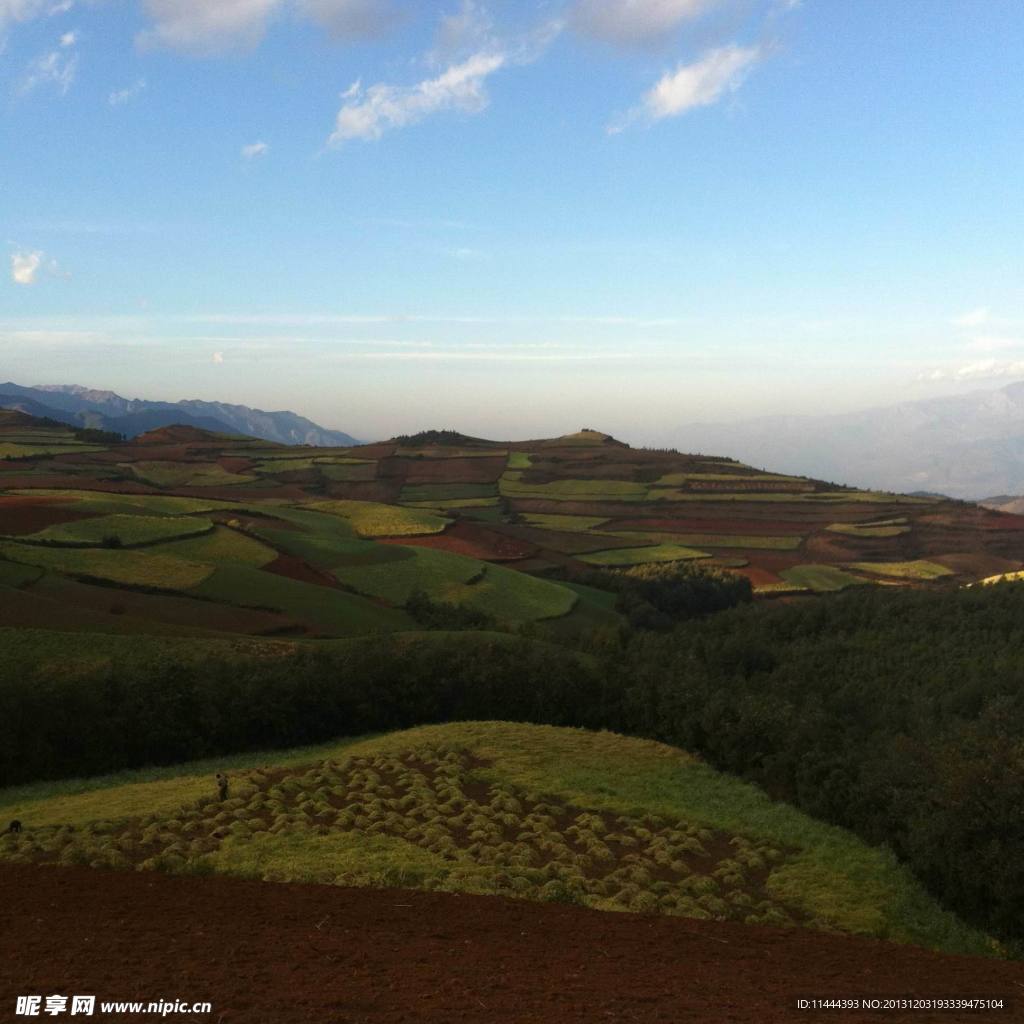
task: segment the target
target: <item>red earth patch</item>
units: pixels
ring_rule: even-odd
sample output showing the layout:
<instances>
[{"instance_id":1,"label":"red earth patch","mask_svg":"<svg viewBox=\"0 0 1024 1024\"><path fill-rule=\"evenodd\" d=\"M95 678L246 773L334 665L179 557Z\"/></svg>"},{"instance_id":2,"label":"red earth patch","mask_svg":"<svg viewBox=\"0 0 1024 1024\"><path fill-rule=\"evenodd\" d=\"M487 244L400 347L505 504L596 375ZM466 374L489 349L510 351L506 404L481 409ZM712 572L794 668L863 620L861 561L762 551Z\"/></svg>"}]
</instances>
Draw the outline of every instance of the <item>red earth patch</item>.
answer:
<instances>
[{"instance_id":1,"label":"red earth patch","mask_svg":"<svg viewBox=\"0 0 1024 1024\"><path fill-rule=\"evenodd\" d=\"M529 542L461 520L447 529L444 533L421 536L386 538L380 538L380 543L432 548L483 560L496 562L517 560L531 557L537 553L537 547Z\"/></svg>"}]
</instances>

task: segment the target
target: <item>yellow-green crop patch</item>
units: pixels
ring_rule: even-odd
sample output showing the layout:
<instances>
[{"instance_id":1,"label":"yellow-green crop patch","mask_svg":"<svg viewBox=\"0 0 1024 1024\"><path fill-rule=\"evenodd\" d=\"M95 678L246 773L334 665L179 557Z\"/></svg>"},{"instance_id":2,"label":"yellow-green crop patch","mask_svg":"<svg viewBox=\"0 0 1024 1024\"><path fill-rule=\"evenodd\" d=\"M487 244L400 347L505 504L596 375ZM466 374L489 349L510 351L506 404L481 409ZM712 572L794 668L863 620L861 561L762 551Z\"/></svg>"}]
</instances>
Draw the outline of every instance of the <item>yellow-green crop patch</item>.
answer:
<instances>
[{"instance_id":1,"label":"yellow-green crop patch","mask_svg":"<svg viewBox=\"0 0 1024 1024\"><path fill-rule=\"evenodd\" d=\"M656 481L656 486L670 486L681 487L691 483L760 483L764 484L777 483L784 483L807 490L814 490L814 483L802 478L779 474L761 473L748 474L736 473L680 472L665 474Z\"/></svg>"},{"instance_id":2,"label":"yellow-green crop patch","mask_svg":"<svg viewBox=\"0 0 1024 1024\"><path fill-rule=\"evenodd\" d=\"M542 529L565 532L583 532L592 530L609 521L607 517L593 516L581 516L527 512L523 514L523 519L528 525Z\"/></svg>"},{"instance_id":3,"label":"yellow-green crop patch","mask_svg":"<svg viewBox=\"0 0 1024 1024\"><path fill-rule=\"evenodd\" d=\"M561 479L547 483L523 483L521 471L510 471L503 475L499 483L501 495L509 497L532 498L560 501L588 501L637 502L646 500L649 491L646 484L620 480Z\"/></svg>"},{"instance_id":4,"label":"yellow-green crop patch","mask_svg":"<svg viewBox=\"0 0 1024 1024\"><path fill-rule=\"evenodd\" d=\"M849 567L861 571L893 578L923 581L933 580L953 574L952 570L938 563L926 560L914 560L899 562L860 562L850 563Z\"/></svg>"},{"instance_id":5,"label":"yellow-green crop patch","mask_svg":"<svg viewBox=\"0 0 1024 1024\"><path fill-rule=\"evenodd\" d=\"M401 489L400 500L404 503L433 502L441 500L494 497L497 493L496 483L430 483L406 485Z\"/></svg>"},{"instance_id":6,"label":"yellow-green crop patch","mask_svg":"<svg viewBox=\"0 0 1024 1024\"><path fill-rule=\"evenodd\" d=\"M615 536L635 539L652 543L675 543L693 547L758 549L769 550L797 550L804 539L798 535L750 535L695 533L644 532L630 531L612 531Z\"/></svg>"},{"instance_id":7,"label":"yellow-green crop patch","mask_svg":"<svg viewBox=\"0 0 1024 1024\"><path fill-rule=\"evenodd\" d=\"M519 451L511 451L508 456L507 468L510 470L524 470L530 468L532 459L530 453Z\"/></svg>"},{"instance_id":8,"label":"yellow-green crop patch","mask_svg":"<svg viewBox=\"0 0 1024 1024\"><path fill-rule=\"evenodd\" d=\"M157 487L198 487L237 485L255 482L258 478L249 474L230 473L217 463L164 462L152 461L125 464L124 468L129 469L139 480Z\"/></svg>"},{"instance_id":9,"label":"yellow-green crop patch","mask_svg":"<svg viewBox=\"0 0 1024 1024\"><path fill-rule=\"evenodd\" d=\"M76 444L32 444L0 443L0 459L18 460L74 453L83 453L106 450L101 446Z\"/></svg>"},{"instance_id":10,"label":"yellow-green crop patch","mask_svg":"<svg viewBox=\"0 0 1024 1024\"><path fill-rule=\"evenodd\" d=\"M423 501L401 502L405 506L411 508L444 510L459 509L496 508L500 500L496 497L463 498L429 501Z\"/></svg>"},{"instance_id":11,"label":"yellow-green crop patch","mask_svg":"<svg viewBox=\"0 0 1024 1024\"><path fill-rule=\"evenodd\" d=\"M889 538L909 533L911 529L909 525L877 525L842 523L833 523L826 527L828 531L846 536L870 538Z\"/></svg>"},{"instance_id":12,"label":"yellow-green crop patch","mask_svg":"<svg viewBox=\"0 0 1024 1024\"><path fill-rule=\"evenodd\" d=\"M14 562L35 566L68 575L95 578L129 586L138 586L166 590L184 591L197 586L213 572L212 566L173 556L141 550L123 550L96 548L67 548L34 546L0 541L0 556Z\"/></svg>"},{"instance_id":13,"label":"yellow-green crop patch","mask_svg":"<svg viewBox=\"0 0 1024 1024\"><path fill-rule=\"evenodd\" d=\"M678 544L667 543L644 547L622 548L603 550L577 556L582 560L591 564L612 566L645 564L699 559L709 557L709 553Z\"/></svg>"},{"instance_id":14,"label":"yellow-green crop patch","mask_svg":"<svg viewBox=\"0 0 1024 1024\"><path fill-rule=\"evenodd\" d=\"M779 575L788 583L820 593L839 591L853 585L864 584L868 581L845 572L833 566L808 564L782 570Z\"/></svg>"},{"instance_id":15,"label":"yellow-green crop patch","mask_svg":"<svg viewBox=\"0 0 1024 1024\"><path fill-rule=\"evenodd\" d=\"M176 779L125 781L79 793L69 786L49 797L0 797L0 814L23 821L24 832L0 838L0 859L12 862L69 864L186 872L206 871L274 881L418 888L573 902L597 908L842 931L975 954L989 951L989 939L941 909L890 852L864 844L844 830L821 824L740 781L718 773L675 748L605 733L489 722L434 726L306 751L231 759L231 763L182 766ZM228 769L230 786L226 801L216 798L211 772Z\"/></svg>"},{"instance_id":16,"label":"yellow-green crop patch","mask_svg":"<svg viewBox=\"0 0 1024 1024\"><path fill-rule=\"evenodd\" d=\"M309 503L308 508L344 519L352 525L358 535L365 538L399 536L429 535L442 532L451 520L421 510L373 502L349 500L335 500Z\"/></svg>"},{"instance_id":17,"label":"yellow-green crop patch","mask_svg":"<svg viewBox=\"0 0 1024 1024\"><path fill-rule=\"evenodd\" d=\"M213 524L210 520L198 517L178 517L114 514L55 525L18 540L25 543L35 542L76 546L115 546L128 547L148 545L181 538L193 537L212 532Z\"/></svg>"},{"instance_id":18,"label":"yellow-green crop patch","mask_svg":"<svg viewBox=\"0 0 1024 1024\"><path fill-rule=\"evenodd\" d=\"M235 502L149 494L143 495L84 490L20 489L9 492L13 494L71 499L82 509L90 512L118 514L117 513L168 516L189 515L239 507Z\"/></svg>"}]
</instances>

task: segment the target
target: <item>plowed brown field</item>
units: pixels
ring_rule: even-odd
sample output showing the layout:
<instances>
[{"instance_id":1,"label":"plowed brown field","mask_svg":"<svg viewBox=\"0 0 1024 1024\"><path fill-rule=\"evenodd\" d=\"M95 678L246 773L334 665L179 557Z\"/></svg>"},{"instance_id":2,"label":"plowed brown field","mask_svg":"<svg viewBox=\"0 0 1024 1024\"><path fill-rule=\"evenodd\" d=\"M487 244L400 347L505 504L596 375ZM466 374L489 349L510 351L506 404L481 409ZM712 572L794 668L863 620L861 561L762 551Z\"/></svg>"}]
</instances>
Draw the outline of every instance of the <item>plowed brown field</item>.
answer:
<instances>
[{"instance_id":1,"label":"plowed brown field","mask_svg":"<svg viewBox=\"0 0 1024 1024\"><path fill-rule=\"evenodd\" d=\"M622 1022L769 1024L792 1021L903 1022L1014 1021L1024 1004L1024 964L934 954L923 950L818 933L602 912L504 899L392 890L366 890L59 868L0 866L0 1020L13 1020L18 994L95 994L99 1000L209 1000L213 1014L185 1019L237 1024L359 1024L375 1022L508 1024ZM860 996L1002 996L1015 1004L1004 1012L798 1012L797 997Z\"/></svg>"}]
</instances>

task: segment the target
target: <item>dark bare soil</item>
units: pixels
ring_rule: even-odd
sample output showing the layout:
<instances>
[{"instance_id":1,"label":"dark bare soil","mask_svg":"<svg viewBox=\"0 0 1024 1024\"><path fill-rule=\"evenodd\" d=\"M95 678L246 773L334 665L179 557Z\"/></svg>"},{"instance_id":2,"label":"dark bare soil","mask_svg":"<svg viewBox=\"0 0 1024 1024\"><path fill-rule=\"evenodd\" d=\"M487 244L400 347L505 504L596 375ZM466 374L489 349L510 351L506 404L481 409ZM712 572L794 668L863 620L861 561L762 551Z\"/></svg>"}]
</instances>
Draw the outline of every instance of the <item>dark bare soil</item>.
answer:
<instances>
[{"instance_id":1,"label":"dark bare soil","mask_svg":"<svg viewBox=\"0 0 1024 1024\"><path fill-rule=\"evenodd\" d=\"M5 910L0 935L0 1020L13 1020L16 995L36 993L95 994L101 999L208 999L215 1009L205 1020L222 1024L355 1024L385 1022L509 1024L623 1022L770 1024L793 1021L900 1022L1014 1021L1024 1002L1024 965L935 954L914 948L803 931L592 911L506 899L390 890L364 890L61 868L2 865L0 869L0 904ZM795 1010L797 996L853 995L1001 995L1017 1002L1012 1010L1000 1012L810 1013Z\"/></svg>"}]
</instances>

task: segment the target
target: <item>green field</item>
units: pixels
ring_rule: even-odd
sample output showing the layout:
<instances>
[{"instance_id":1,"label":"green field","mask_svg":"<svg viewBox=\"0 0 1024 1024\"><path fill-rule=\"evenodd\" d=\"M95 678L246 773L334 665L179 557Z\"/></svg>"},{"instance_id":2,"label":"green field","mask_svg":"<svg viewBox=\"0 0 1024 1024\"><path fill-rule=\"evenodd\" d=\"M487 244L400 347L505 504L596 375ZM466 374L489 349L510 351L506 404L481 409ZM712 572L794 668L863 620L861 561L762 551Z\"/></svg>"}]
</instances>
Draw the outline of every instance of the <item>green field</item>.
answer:
<instances>
[{"instance_id":1,"label":"green field","mask_svg":"<svg viewBox=\"0 0 1024 1024\"><path fill-rule=\"evenodd\" d=\"M196 561L217 564L241 564L259 568L273 561L278 557L278 553L270 547L236 529L220 526L204 536L168 543L161 546L161 552Z\"/></svg>"},{"instance_id":2,"label":"green field","mask_svg":"<svg viewBox=\"0 0 1024 1024\"><path fill-rule=\"evenodd\" d=\"M198 514L237 507L236 502L160 495L139 495L87 490L17 489L8 493L19 495L72 499L84 511L96 513L166 516Z\"/></svg>"},{"instance_id":3,"label":"green field","mask_svg":"<svg viewBox=\"0 0 1024 1024\"><path fill-rule=\"evenodd\" d=\"M868 581L845 572L833 566L808 564L782 570L779 575L788 583L819 593L832 592L842 590L849 586L867 583Z\"/></svg>"},{"instance_id":4,"label":"green field","mask_svg":"<svg viewBox=\"0 0 1024 1024\"><path fill-rule=\"evenodd\" d=\"M602 550L580 555L581 560L595 565L612 566L620 566L699 559L708 557L708 553L678 544L668 543L642 547L623 548Z\"/></svg>"},{"instance_id":5,"label":"green field","mask_svg":"<svg viewBox=\"0 0 1024 1024\"><path fill-rule=\"evenodd\" d=\"M524 470L530 468L532 459L530 453L519 451L509 452L507 466L508 470Z\"/></svg>"},{"instance_id":6,"label":"green field","mask_svg":"<svg viewBox=\"0 0 1024 1024\"><path fill-rule=\"evenodd\" d=\"M114 514L56 525L19 539L24 542L39 542L80 546L99 546L115 539L120 546L127 547L149 545L173 539L198 536L213 531L213 523L209 520L197 517L172 517Z\"/></svg>"},{"instance_id":7,"label":"green field","mask_svg":"<svg viewBox=\"0 0 1024 1024\"><path fill-rule=\"evenodd\" d=\"M397 606L404 605L415 591L419 590L435 601L467 606L490 615L501 621L522 622L555 617L569 613L576 601L576 595L566 588L516 571L447 552L425 548L396 548L407 555L402 560L378 565L336 566L331 570L337 578L360 593L384 599Z\"/></svg>"},{"instance_id":8,"label":"green field","mask_svg":"<svg viewBox=\"0 0 1024 1024\"><path fill-rule=\"evenodd\" d=\"M145 551L46 547L0 542L0 557L27 565L31 565L73 576L90 577L124 585L176 591L188 590L202 583L213 571L211 566L165 554Z\"/></svg>"},{"instance_id":9,"label":"green field","mask_svg":"<svg viewBox=\"0 0 1024 1024\"><path fill-rule=\"evenodd\" d=\"M563 479L545 483L523 483L521 471L509 471L500 479L500 495L513 498L534 498L561 501L588 501L639 502L647 499L648 489L645 484L616 480Z\"/></svg>"},{"instance_id":10,"label":"green field","mask_svg":"<svg viewBox=\"0 0 1024 1024\"><path fill-rule=\"evenodd\" d=\"M243 565L221 565L191 590L191 594L245 607L266 608L280 611L313 629L315 633L326 636L351 636L379 631L393 631L411 628L412 621L401 610L382 607L359 596L340 590L303 582Z\"/></svg>"},{"instance_id":11,"label":"green field","mask_svg":"<svg viewBox=\"0 0 1024 1024\"><path fill-rule=\"evenodd\" d=\"M170 778L130 772L103 789L61 783L0 796L0 816L22 820L25 832L0 839L0 857L9 860L215 873L270 880L433 889L578 903L596 908L835 930L971 953L987 953L987 938L940 909L890 853L865 845L841 829L825 826L669 746L610 734L501 723L471 723L430 727L281 754L240 757L177 767ZM232 790L223 804L214 796L211 773L219 768L229 771Z\"/></svg>"},{"instance_id":12,"label":"green field","mask_svg":"<svg viewBox=\"0 0 1024 1024\"><path fill-rule=\"evenodd\" d=\"M232 473L215 463L167 462L154 461L131 463L125 465L138 479L157 487L199 487L236 485L254 482L257 478L253 475Z\"/></svg>"},{"instance_id":13,"label":"green field","mask_svg":"<svg viewBox=\"0 0 1024 1024\"><path fill-rule=\"evenodd\" d=\"M50 443L36 444L27 444L4 442L0 442L0 459L18 460L73 453L83 453L106 450L100 446L77 444L54 444Z\"/></svg>"},{"instance_id":14,"label":"green field","mask_svg":"<svg viewBox=\"0 0 1024 1024\"><path fill-rule=\"evenodd\" d=\"M407 485L403 487L400 496L400 501L404 503L433 502L463 499L486 498L495 498L497 493L497 485L493 483L449 483L445 484L423 484Z\"/></svg>"}]
</instances>

